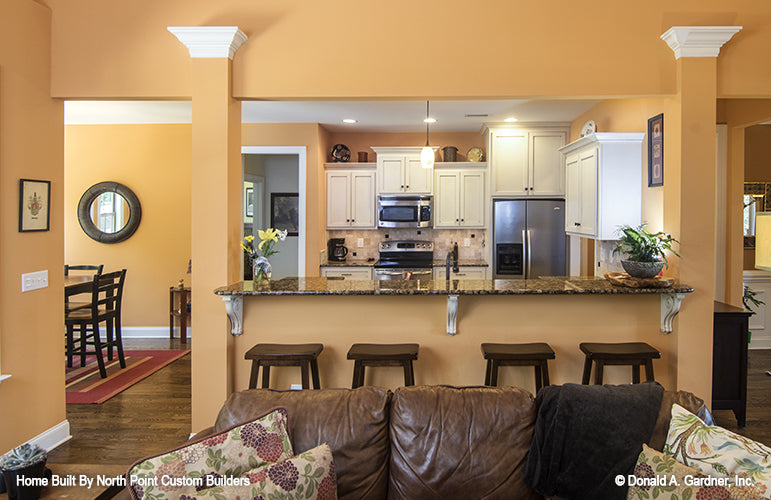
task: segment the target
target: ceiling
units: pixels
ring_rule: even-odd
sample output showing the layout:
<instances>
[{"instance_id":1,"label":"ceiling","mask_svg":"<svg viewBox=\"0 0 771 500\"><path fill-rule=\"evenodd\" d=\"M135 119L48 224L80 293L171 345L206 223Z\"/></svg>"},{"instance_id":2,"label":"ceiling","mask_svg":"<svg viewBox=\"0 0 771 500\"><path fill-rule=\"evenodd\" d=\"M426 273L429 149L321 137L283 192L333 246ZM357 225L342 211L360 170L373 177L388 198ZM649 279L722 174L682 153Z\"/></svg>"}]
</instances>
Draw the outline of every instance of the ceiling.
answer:
<instances>
[{"instance_id":1,"label":"ceiling","mask_svg":"<svg viewBox=\"0 0 771 500\"><path fill-rule=\"evenodd\" d=\"M421 132L425 130L426 105L424 101L242 101L242 123L319 123L331 132ZM596 100L445 100L430 102L430 115L438 121L430 125L432 132L478 132L484 123L502 122L511 116L521 122L570 122L597 104ZM191 123L192 115L191 101L65 101L65 124L172 123ZM342 123L345 118L357 120L354 124Z\"/></svg>"}]
</instances>

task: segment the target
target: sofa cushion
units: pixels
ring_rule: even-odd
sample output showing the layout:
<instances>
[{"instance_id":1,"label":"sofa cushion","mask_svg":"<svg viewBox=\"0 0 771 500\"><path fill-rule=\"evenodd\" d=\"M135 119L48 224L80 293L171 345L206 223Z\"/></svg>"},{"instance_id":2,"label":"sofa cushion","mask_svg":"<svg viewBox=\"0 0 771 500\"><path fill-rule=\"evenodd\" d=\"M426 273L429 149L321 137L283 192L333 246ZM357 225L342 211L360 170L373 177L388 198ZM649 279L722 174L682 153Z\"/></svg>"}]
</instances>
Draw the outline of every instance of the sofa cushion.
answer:
<instances>
[{"instance_id":1,"label":"sofa cushion","mask_svg":"<svg viewBox=\"0 0 771 500\"><path fill-rule=\"evenodd\" d=\"M526 458L530 445L536 413L533 397L526 390L510 387L495 388L485 387L412 386L396 389L391 404L391 449L389 498L486 498L511 498L524 499L540 497L524 484L523 476Z\"/></svg>"},{"instance_id":2,"label":"sofa cushion","mask_svg":"<svg viewBox=\"0 0 771 500\"><path fill-rule=\"evenodd\" d=\"M713 424L712 416L704 403L704 401L693 394L685 391L673 391L665 390L663 393L659 412L655 426L648 444L652 448L658 451L662 451L665 443L670 423L672 405L677 404L698 416L709 425Z\"/></svg>"},{"instance_id":3,"label":"sofa cushion","mask_svg":"<svg viewBox=\"0 0 771 500\"><path fill-rule=\"evenodd\" d=\"M249 419L277 405L286 408L289 415L289 432L294 450L308 450L327 442L333 453L338 482L338 496L342 499L383 499L387 496L389 443L388 438L388 405L391 395L390 391L372 387L363 387L356 389L336 389L289 391L280 391L268 389L254 389L231 394L219 414L214 427L215 431Z\"/></svg>"}]
</instances>

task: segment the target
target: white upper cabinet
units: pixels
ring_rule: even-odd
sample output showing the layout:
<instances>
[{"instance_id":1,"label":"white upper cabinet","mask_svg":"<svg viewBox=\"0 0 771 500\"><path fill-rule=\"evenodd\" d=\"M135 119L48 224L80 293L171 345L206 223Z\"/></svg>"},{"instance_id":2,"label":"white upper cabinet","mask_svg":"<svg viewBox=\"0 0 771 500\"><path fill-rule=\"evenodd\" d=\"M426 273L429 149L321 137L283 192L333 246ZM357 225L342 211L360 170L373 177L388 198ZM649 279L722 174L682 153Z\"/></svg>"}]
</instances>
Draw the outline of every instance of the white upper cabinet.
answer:
<instances>
[{"instance_id":1,"label":"white upper cabinet","mask_svg":"<svg viewBox=\"0 0 771 500\"><path fill-rule=\"evenodd\" d=\"M643 133L593 133L560 149L565 158L567 186L565 224L567 233L600 240L618 240L617 228L622 225L638 226L641 222L642 150Z\"/></svg>"},{"instance_id":2,"label":"white upper cabinet","mask_svg":"<svg viewBox=\"0 0 771 500\"><path fill-rule=\"evenodd\" d=\"M372 147L377 154L377 165L379 182L378 189L378 194L432 194L432 169L423 169L420 160L421 147Z\"/></svg>"},{"instance_id":3,"label":"white upper cabinet","mask_svg":"<svg viewBox=\"0 0 771 500\"><path fill-rule=\"evenodd\" d=\"M331 168L326 171L326 202L327 228L332 229L355 227L365 229L375 229L375 184L376 174L373 169L345 169Z\"/></svg>"},{"instance_id":4,"label":"white upper cabinet","mask_svg":"<svg viewBox=\"0 0 771 500\"><path fill-rule=\"evenodd\" d=\"M437 168L435 174L436 193L434 198L435 228L461 227L476 228L483 228L485 224L485 208L486 204L485 191L486 180L484 169L477 168L461 169L449 169Z\"/></svg>"},{"instance_id":5,"label":"white upper cabinet","mask_svg":"<svg viewBox=\"0 0 771 500\"><path fill-rule=\"evenodd\" d=\"M567 128L529 129L507 128L491 128L489 132L489 151L491 175L491 196L565 196L564 165L559 149L567 142Z\"/></svg>"}]
</instances>

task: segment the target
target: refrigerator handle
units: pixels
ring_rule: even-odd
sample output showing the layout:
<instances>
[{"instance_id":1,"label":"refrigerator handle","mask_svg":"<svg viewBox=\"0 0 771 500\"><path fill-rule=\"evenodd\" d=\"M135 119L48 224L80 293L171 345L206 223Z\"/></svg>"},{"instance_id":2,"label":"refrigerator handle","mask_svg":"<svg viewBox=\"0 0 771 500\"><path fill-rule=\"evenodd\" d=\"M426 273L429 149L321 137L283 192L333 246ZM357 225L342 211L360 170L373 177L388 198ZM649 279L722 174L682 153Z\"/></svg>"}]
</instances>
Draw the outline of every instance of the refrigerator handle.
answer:
<instances>
[{"instance_id":1,"label":"refrigerator handle","mask_svg":"<svg viewBox=\"0 0 771 500\"><path fill-rule=\"evenodd\" d=\"M531 272L531 261L532 257L531 246L531 233L529 229L527 231L527 278L532 279Z\"/></svg>"}]
</instances>

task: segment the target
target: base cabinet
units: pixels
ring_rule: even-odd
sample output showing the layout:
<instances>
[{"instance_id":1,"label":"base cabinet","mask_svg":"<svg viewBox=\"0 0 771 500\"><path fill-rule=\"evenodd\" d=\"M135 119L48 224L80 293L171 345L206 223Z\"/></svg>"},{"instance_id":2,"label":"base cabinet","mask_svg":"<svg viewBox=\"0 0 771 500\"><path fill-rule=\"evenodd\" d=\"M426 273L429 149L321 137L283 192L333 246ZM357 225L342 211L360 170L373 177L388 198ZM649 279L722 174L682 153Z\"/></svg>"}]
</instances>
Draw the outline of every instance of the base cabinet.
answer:
<instances>
[{"instance_id":1,"label":"base cabinet","mask_svg":"<svg viewBox=\"0 0 771 500\"><path fill-rule=\"evenodd\" d=\"M350 267L337 266L333 267L321 267L321 277L344 279L342 280L372 280L372 269L369 267L362 267L352 266Z\"/></svg>"},{"instance_id":2,"label":"base cabinet","mask_svg":"<svg viewBox=\"0 0 771 500\"><path fill-rule=\"evenodd\" d=\"M451 279L480 280L487 279L487 268L483 266L460 266L458 273L451 271ZM434 267L433 278L435 280L446 280L446 267Z\"/></svg>"},{"instance_id":3,"label":"base cabinet","mask_svg":"<svg viewBox=\"0 0 771 500\"><path fill-rule=\"evenodd\" d=\"M715 301L714 306L713 331L712 410L733 410L739 427L744 427L746 422L746 407L748 352L748 323L751 312L744 309Z\"/></svg>"}]
</instances>

